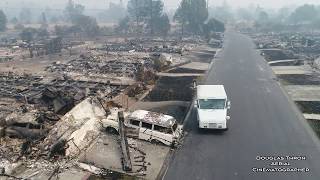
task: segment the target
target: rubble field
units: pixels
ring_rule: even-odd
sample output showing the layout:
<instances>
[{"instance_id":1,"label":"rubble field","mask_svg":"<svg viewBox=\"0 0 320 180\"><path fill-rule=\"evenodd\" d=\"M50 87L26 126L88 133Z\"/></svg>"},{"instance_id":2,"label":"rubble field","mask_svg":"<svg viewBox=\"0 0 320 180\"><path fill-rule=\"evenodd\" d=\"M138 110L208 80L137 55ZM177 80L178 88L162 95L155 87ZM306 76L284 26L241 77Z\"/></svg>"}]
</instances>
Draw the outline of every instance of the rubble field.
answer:
<instances>
[{"instance_id":1,"label":"rubble field","mask_svg":"<svg viewBox=\"0 0 320 180\"><path fill-rule=\"evenodd\" d=\"M55 63L51 66L47 67L47 71L52 72L61 72L69 74L74 73L79 73L82 75L110 75L135 78L134 77L139 65L143 65L147 68L152 66L151 59L147 57L143 56L133 55L129 56L111 55L111 54L107 56L105 53L100 53L96 54L92 53L88 55L83 55L76 59L72 60L65 64L59 64Z\"/></svg>"},{"instance_id":2,"label":"rubble field","mask_svg":"<svg viewBox=\"0 0 320 180\"><path fill-rule=\"evenodd\" d=\"M57 42L58 48L51 53L47 47L60 39L55 38L37 42L31 45L26 42L14 42L3 45L9 48L0 48L0 171L1 179L64 179L76 180L81 179L160 179L175 148L181 146L183 133L180 128L189 109L194 94L193 83L198 77L193 74L204 74L218 49L211 48L202 41L191 38L184 41L156 39L146 39L115 37L94 40L90 39L79 41L71 37ZM146 139L140 138L145 135L138 134L124 124L126 118L136 110L148 110L150 114L161 113L151 116L150 123L162 117L171 117L170 121L175 122L176 127L159 127L162 131L166 128L175 136L179 135L178 140L171 140L164 144ZM218 41L212 41L214 47L221 47L222 39ZM161 73L175 74L175 76L157 76ZM119 113L114 116L114 108ZM121 118L120 113L126 115ZM110 123L115 126L110 127Z\"/></svg>"},{"instance_id":3,"label":"rubble field","mask_svg":"<svg viewBox=\"0 0 320 180\"><path fill-rule=\"evenodd\" d=\"M309 56L317 55L319 52L320 47L319 46L320 36L319 32L312 33L306 32L273 32L271 33L261 33L253 34L251 35L254 40L256 44L258 49L280 49L289 50L297 54Z\"/></svg>"},{"instance_id":4,"label":"rubble field","mask_svg":"<svg viewBox=\"0 0 320 180\"><path fill-rule=\"evenodd\" d=\"M144 42L146 41L131 41L133 40L126 42L125 44L121 43L117 43L107 44L103 47L98 50L102 50L110 52L119 52L123 51L128 52L128 51L145 52L150 52L169 53L174 53L181 54L183 50L183 48L173 45L177 43L171 43L171 45L164 45L161 43L156 43L148 44Z\"/></svg>"},{"instance_id":5,"label":"rubble field","mask_svg":"<svg viewBox=\"0 0 320 180\"><path fill-rule=\"evenodd\" d=\"M127 87L126 86L112 85L108 83L97 82L83 81L78 81L71 79L67 77L60 79L47 79L41 76L35 76L28 74L18 75L20 74L7 73L3 73L5 74L0 74L0 81L2 85L0 91L0 95L4 97L10 97L27 96L27 97L41 92L47 88L53 88L70 93L72 96L76 96L77 93L85 92L91 95L105 94L106 95L110 93L115 93Z\"/></svg>"}]
</instances>

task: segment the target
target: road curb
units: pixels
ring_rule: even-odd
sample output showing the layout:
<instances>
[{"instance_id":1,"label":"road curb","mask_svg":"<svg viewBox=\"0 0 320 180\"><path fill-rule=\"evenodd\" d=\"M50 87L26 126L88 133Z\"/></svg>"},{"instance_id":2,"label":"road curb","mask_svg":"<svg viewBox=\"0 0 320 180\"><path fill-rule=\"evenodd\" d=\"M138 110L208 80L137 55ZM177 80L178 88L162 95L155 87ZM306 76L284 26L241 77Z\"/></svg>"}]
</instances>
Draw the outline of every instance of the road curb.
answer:
<instances>
[{"instance_id":1,"label":"road curb","mask_svg":"<svg viewBox=\"0 0 320 180\"><path fill-rule=\"evenodd\" d=\"M170 151L167 155L164 162L158 175L156 179L157 180L164 180L165 175L167 172L169 167L169 163L170 163L172 158L174 155L176 151L177 150L170 150Z\"/></svg>"},{"instance_id":2,"label":"road curb","mask_svg":"<svg viewBox=\"0 0 320 180\"><path fill-rule=\"evenodd\" d=\"M288 102L293 108L296 113L296 114L303 125L307 130L308 133L311 137L314 142L318 147L320 150L320 146L319 139L316 134L314 130L312 128L308 123L306 118L304 117L302 112L298 107L295 102L288 93L283 84L279 81L278 77L272 69L272 68L268 62L267 61L265 57L260 54L259 54L263 59L267 66L270 67L273 78L277 79L276 80L276 83L279 87L283 94L285 95ZM259 50L257 50L257 53L261 51Z\"/></svg>"},{"instance_id":3,"label":"road curb","mask_svg":"<svg viewBox=\"0 0 320 180\"><path fill-rule=\"evenodd\" d=\"M302 123L304 127L305 128L306 128L308 133L311 137L314 142L318 147L320 150L320 146L319 139L316 134L314 130L312 128L308 123L308 120L303 116L303 112L299 109L295 102L288 93L287 91L280 81L278 81L278 79L276 75L272 69L271 69L273 76L277 79L277 83L280 88L282 92L286 97L289 104L293 107L294 111L296 111L296 116L297 114L298 118Z\"/></svg>"},{"instance_id":4,"label":"road curb","mask_svg":"<svg viewBox=\"0 0 320 180\"><path fill-rule=\"evenodd\" d=\"M164 178L167 172L169 167L169 163L172 161L172 157L174 157L174 155L177 151L177 149L173 149L175 150L170 151L167 156L165 161L156 179L157 180L164 180ZM192 101L188 109L188 111L183 121L183 128L185 127L186 123L187 123L190 116L191 115L194 108L194 104L195 98L196 96L194 95L192 99ZM223 50L221 49L219 49L214 56L209 66L209 68L204 74L205 79L207 79L210 71L211 71L214 64L215 59L216 59L218 54Z\"/></svg>"}]
</instances>

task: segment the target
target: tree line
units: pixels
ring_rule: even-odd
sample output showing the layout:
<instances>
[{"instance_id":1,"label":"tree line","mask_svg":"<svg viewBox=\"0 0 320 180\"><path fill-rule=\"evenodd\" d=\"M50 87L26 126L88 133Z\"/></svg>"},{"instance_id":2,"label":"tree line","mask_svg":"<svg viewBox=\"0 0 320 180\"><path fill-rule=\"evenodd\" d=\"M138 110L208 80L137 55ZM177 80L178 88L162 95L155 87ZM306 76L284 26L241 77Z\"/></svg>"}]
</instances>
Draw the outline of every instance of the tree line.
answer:
<instances>
[{"instance_id":1,"label":"tree line","mask_svg":"<svg viewBox=\"0 0 320 180\"><path fill-rule=\"evenodd\" d=\"M254 28L262 30L279 30L279 31L292 28L293 26L298 27L309 29L320 29L320 6L315 5L311 4L305 4L295 7L287 6L289 7L283 7L279 9L268 9L257 6L252 5L246 8L242 7L237 9L232 9L226 2L220 6L212 7L209 8L209 16L213 17L222 21L225 22L235 23L240 22L249 22L254 24Z\"/></svg>"},{"instance_id":2,"label":"tree line","mask_svg":"<svg viewBox=\"0 0 320 180\"><path fill-rule=\"evenodd\" d=\"M268 12L260 8L259 11L257 18L255 21L255 27L258 28L263 29L282 30L286 28L287 27L302 27L306 29L320 29L320 6L317 6L309 4L305 4L300 6L299 6L292 10L288 8L281 8L278 12L277 14L268 13Z\"/></svg>"},{"instance_id":3,"label":"tree line","mask_svg":"<svg viewBox=\"0 0 320 180\"><path fill-rule=\"evenodd\" d=\"M160 0L129 0L127 7L127 16L120 21L117 30L125 34L130 33L146 34L147 33L151 35L160 35L167 36L170 30L172 22L170 22L168 15L164 12L163 7L163 2ZM181 0L180 4L175 13L173 19L174 23L178 23L180 26L181 35L190 34L197 35L208 35L213 32L222 32L225 30L224 23L214 18L208 19L208 9L206 0Z\"/></svg>"},{"instance_id":4,"label":"tree line","mask_svg":"<svg viewBox=\"0 0 320 180\"><path fill-rule=\"evenodd\" d=\"M156 35L163 36L167 36L171 30L173 24L178 24L181 35L203 35L208 36L214 32L222 32L225 30L224 23L214 18L209 18L208 8L206 0L181 0L180 4L175 13L171 23L169 16L164 10L164 4L162 0L129 0L124 13L125 17L114 17L120 20L113 31L117 33L127 34ZM85 7L80 4L75 3L73 0L68 0L63 13L64 21L68 22L69 26L56 26L55 31L58 36L77 34L84 34L90 36L98 35L101 29L98 25L96 18L85 15ZM40 16L39 21L41 24L40 30L35 30L31 28L24 28L24 24L30 23L30 11L26 8L21 10L21 18L13 18L10 22L14 24L16 29L23 29L22 36L29 41L35 36L47 35L48 20L46 12L42 12ZM8 19L2 10L0 10L0 31L5 31L8 23ZM122 6L113 4L112 6L113 10L109 8L107 12L112 12L116 10L120 10ZM106 16L111 16L111 14L105 13Z\"/></svg>"}]
</instances>

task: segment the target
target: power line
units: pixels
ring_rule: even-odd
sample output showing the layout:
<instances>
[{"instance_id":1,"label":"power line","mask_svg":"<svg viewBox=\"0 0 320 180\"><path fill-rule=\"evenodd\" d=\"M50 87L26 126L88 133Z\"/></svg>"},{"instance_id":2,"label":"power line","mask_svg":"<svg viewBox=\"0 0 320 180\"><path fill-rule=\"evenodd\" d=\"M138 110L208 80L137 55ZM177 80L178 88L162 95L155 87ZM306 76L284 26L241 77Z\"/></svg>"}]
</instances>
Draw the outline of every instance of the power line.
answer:
<instances>
[{"instance_id":1,"label":"power line","mask_svg":"<svg viewBox=\"0 0 320 180\"><path fill-rule=\"evenodd\" d=\"M20 10L25 8L6 7L1 7L0 5L0 9L5 9L16 10ZM104 11L108 9L98 9L92 8L90 9L85 9L85 11ZM61 9L55 8L51 9L53 8L49 8L49 10L56 11L62 11L66 10L62 8ZM36 10L45 10L48 8L27 8L25 9Z\"/></svg>"}]
</instances>

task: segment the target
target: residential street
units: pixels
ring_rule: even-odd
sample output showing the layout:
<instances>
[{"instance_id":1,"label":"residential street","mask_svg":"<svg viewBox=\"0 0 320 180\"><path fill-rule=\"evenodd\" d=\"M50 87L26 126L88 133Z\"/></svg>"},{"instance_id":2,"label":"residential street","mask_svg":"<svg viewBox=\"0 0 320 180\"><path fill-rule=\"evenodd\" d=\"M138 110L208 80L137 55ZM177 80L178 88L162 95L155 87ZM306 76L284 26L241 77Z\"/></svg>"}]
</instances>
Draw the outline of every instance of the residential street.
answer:
<instances>
[{"instance_id":1,"label":"residential street","mask_svg":"<svg viewBox=\"0 0 320 180\"><path fill-rule=\"evenodd\" d=\"M280 86L267 63L254 47L253 43L249 37L230 31L226 33L225 46L215 60L213 67L209 72L206 84L221 84L225 85L227 93L231 101L229 128L228 132L204 131L200 132L197 127L196 114L195 109L188 120L185 128L188 133L182 148L177 150L166 174L164 179L197 180L249 180L253 179L266 180L318 180L320 176L320 150L319 141L294 104ZM259 168L269 168L273 167L290 168L309 168L310 172L253 172L254 167ZM270 156L275 157L279 156L283 157L288 156L302 156L306 158L305 160L296 160L272 161L256 160L257 156ZM271 162L288 162L291 166L270 166Z\"/></svg>"}]
</instances>

